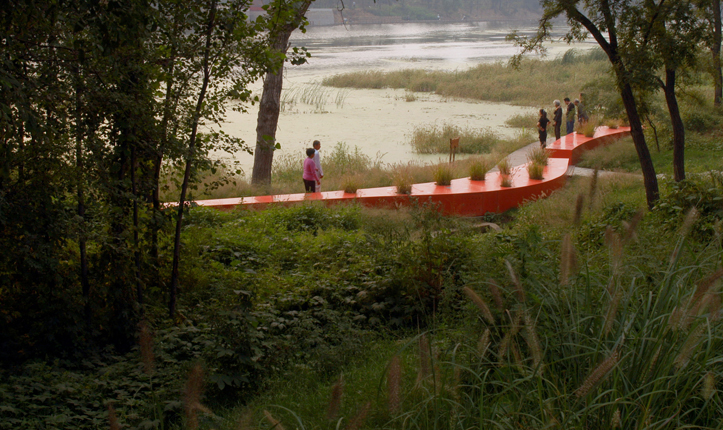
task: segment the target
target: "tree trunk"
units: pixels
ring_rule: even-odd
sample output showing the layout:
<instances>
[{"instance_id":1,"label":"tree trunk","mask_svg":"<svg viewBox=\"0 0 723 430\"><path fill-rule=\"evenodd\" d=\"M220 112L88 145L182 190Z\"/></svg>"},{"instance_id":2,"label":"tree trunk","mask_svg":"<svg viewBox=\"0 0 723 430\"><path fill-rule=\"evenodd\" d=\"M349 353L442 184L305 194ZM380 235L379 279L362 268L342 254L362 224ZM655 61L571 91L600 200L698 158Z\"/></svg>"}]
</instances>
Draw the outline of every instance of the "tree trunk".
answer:
<instances>
[{"instance_id":1,"label":"tree trunk","mask_svg":"<svg viewBox=\"0 0 723 430\"><path fill-rule=\"evenodd\" d=\"M197 132L201 112L204 102L207 89L210 79L210 71L209 60L211 48L212 35L215 25L216 0L212 0L210 6L203 61L203 77L202 86L198 98L191 126L191 134L189 140L189 144L186 163L179 201L174 240L174 245L172 269L169 296L169 317L173 319L175 314L178 284L180 257L180 242L184 207L186 195L189 183L193 160L195 157L195 151Z\"/></svg>"},{"instance_id":2,"label":"tree trunk","mask_svg":"<svg viewBox=\"0 0 723 430\"><path fill-rule=\"evenodd\" d=\"M283 73L284 67L283 62L276 73L268 72L264 78L263 92L259 106L259 111L257 121L257 135L251 184L256 185L267 185L271 183L271 173L276 141L275 137L280 113L280 100L283 84ZM290 33L280 34L274 44L274 49L286 53Z\"/></svg>"},{"instance_id":3,"label":"tree trunk","mask_svg":"<svg viewBox=\"0 0 723 430\"><path fill-rule=\"evenodd\" d=\"M276 146L276 133L280 111L280 101L283 84L283 61L276 72L268 71L264 79L263 93L259 106L259 112L257 122L257 135L251 183L255 185L267 185L271 183L271 177L273 157ZM296 15L292 21L278 30L273 38L272 49L277 52L286 54L289 46L288 42L292 33L300 24L313 0L302 0L297 9Z\"/></svg>"},{"instance_id":4,"label":"tree trunk","mask_svg":"<svg viewBox=\"0 0 723 430\"><path fill-rule=\"evenodd\" d=\"M721 44L722 38L721 29L722 25L721 18L721 11L720 0L712 0L712 4L714 21L714 37L712 43L711 50L713 62L713 73L715 89L714 98L714 106L720 106L723 98L723 73L721 69Z\"/></svg>"},{"instance_id":5,"label":"tree trunk","mask_svg":"<svg viewBox=\"0 0 723 430\"><path fill-rule=\"evenodd\" d=\"M131 149L131 182L133 201L132 213L133 223L133 244L134 266L134 281L136 285L136 291L137 299L142 314L143 310L143 290L140 275L140 262L139 227L138 189L137 180L137 149L135 145Z\"/></svg>"},{"instance_id":6,"label":"tree trunk","mask_svg":"<svg viewBox=\"0 0 723 430\"><path fill-rule=\"evenodd\" d=\"M641 166L646 194L646 199L649 210L652 208L659 197L659 191L656 174L649 150L645 141L641 120L639 116L633 92L630 84L624 83L621 87L621 94L631 128L631 134Z\"/></svg>"},{"instance_id":7,"label":"tree trunk","mask_svg":"<svg viewBox=\"0 0 723 430\"><path fill-rule=\"evenodd\" d=\"M82 114L82 87L80 81L80 73L77 68L74 71L76 80L75 91L75 133L77 181L77 212L81 223L78 242L80 257L80 275L82 294L84 305L84 316L87 327L90 328L92 321L92 312L90 300L90 289L88 269L87 247L84 228L85 214L84 187L84 170L83 147Z\"/></svg>"},{"instance_id":8,"label":"tree trunk","mask_svg":"<svg viewBox=\"0 0 723 430\"><path fill-rule=\"evenodd\" d=\"M172 93L174 89L174 79L173 75L175 70L176 49L175 44L172 44L168 67L166 71L168 78L166 82L166 93L164 103L164 112L161 127L161 137L160 146L157 151L153 167L152 202L153 208L150 226L151 226L151 256L153 264L151 279L152 285L160 286L160 262L158 246L158 232L161 227L162 219L160 196L159 188L160 176L164 154L168 143L168 125L170 120L172 109Z\"/></svg>"},{"instance_id":9,"label":"tree trunk","mask_svg":"<svg viewBox=\"0 0 723 430\"><path fill-rule=\"evenodd\" d=\"M664 91L673 130L673 157L674 177L675 181L681 181L685 179L684 147L685 145L685 134L684 125L680 113L675 91L676 71L670 68L666 68L666 80L663 86Z\"/></svg>"}]
</instances>

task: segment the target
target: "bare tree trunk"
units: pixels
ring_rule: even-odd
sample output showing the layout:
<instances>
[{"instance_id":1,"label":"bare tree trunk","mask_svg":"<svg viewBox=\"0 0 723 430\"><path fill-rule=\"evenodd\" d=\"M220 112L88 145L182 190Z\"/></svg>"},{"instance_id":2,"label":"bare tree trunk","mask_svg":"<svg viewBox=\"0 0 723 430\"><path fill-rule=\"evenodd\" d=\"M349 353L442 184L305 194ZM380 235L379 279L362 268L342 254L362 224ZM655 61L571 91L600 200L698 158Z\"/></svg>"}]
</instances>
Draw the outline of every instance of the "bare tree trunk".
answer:
<instances>
[{"instance_id":1,"label":"bare tree trunk","mask_svg":"<svg viewBox=\"0 0 723 430\"><path fill-rule=\"evenodd\" d=\"M649 150L645 141L641 120L638 113L633 92L631 86L625 82L621 89L621 94L631 128L631 134L641 166L646 194L647 207L651 209L659 197L659 190L655 170Z\"/></svg>"},{"instance_id":2,"label":"bare tree trunk","mask_svg":"<svg viewBox=\"0 0 723 430\"><path fill-rule=\"evenodd\" d=\"M251 183L255 185L267 185L271 183L271 175L274 152L276 148L276 133L280 111L280 100L283 84L283 61L276 72L268 71L264 79L264 84L262 96L259 106L259 112L257 122L257 135ZM293 31L297 28L304 18L305 14L313 0L303 0L298 6L296 15L293 20L276 31L273 37L272 49L285 55L289 46L289 39Z\"/></svg>"},{"instance_id":3,"label":"bare tree trunk","mask_svg":"<svg viewBox=\"0 0 723 430\"><path fill-rule=\"evenodd\" d=\"M721 29L722 25L720 0L712 0L712 4L714 23L714 35L711 48L713 63L713 73L715 89L714 98L714 106L720 106L723 99L723 74L721 64L721 44L722 38Z\"/></svg>"},{"instance_id":4,"label":"bare tree trunk","mask_svg":"<svg viewBox=\"0 0 723 430\"><path fill-rule=\"evenodd\" d=\"M134 266L134 281L136 285L136 291L138 304L140 305L141 313L143 312L143 290L140 275L140 257L139 234L139 220L138 197L137 174L137 149L134 144L131 148L131 182L133 201L132 215L133 221L133 244Z\"/></svg>"},{"instance_id":5,"label":"bare tree trunk","mask_svg":"<svg viewBox=\"0 0 723 430\"><path fill-rule=\"evenodd\" d=\"M195 149L198 125L210 78L210 71L209 60L211 48L212 35L215 26L216 4L216 0L212 0L209 12L203 61L203 77L202 86L198 98L192 122L191 131L184 175L179 201L174 240L174 245L172 269L169 296L169 317L173 319L175 314L178 285L180 254L180 242L183 214L193 161L195 157Z\"/></svg>"},{"instance_id":6,"label":"bare tree trunk","mask_svg":"<svg viewBox=\"0 0 723 430\"><path fill-rule=\"evenodd\" d=\"M268 72L264 78L263 90L257 120L257 134L251 183L255 185L267 185L271 183L271 173L276 141L275 137L280 113L280 98L282 90L284 66L283 62L276 73ZM286 53L290 33L279 35L273 48Z\"/></svg>"},{"instance_id":7,"label":"bare tree trunk","mask_svg":"<svg viewBox=\"0 0 723 430\"><path fill-rule=\"evenodd\" d=\"M685 179L684 147L685 147L685 134L684 125L680 113L675 91L676 71L670 68L666 68L666 80L663 87L673 130L673 157L674 177L675 181L681 181Z\"/></svg>"},{"instance_id":8,"label":"bare tree trunk","mask_svg":"<svg viewBox=\"0 0 723 430\"><path fill-rule=\"evenodd\" d=\"M164 102L164 110L161 127L161 141L154 162L153 170L152 201L153 209L151 223L151 256L153 264L153 271L151 281L153 285L160 286L160 262L158 246L158 232L160 228L162 219L159 186L160 188L160 176L164 154L168 143L168 126L171 116L172 92L174 89L174 80L173 76L175 67L176 53L176 49L175 44L172 44L168 67L166 71L168 78L166 82L166 94Z\"/></svg>"}]
</instances>

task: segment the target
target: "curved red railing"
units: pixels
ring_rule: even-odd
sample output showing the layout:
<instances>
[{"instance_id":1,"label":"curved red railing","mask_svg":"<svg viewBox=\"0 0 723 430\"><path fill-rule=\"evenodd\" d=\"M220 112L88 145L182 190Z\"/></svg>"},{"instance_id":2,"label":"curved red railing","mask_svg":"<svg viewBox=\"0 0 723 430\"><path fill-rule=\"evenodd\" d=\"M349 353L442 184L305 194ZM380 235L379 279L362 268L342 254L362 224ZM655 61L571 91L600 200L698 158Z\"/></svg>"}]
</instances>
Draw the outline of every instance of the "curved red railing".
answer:
<instances>
[{"instance_id":1,"label":"curved red railing","mask_svg":"<svg viewBox=\"0 0 723 430\"><path fill-rule=\"evenodd\" d=\"M239 206L262 209L271 204L282 204L287 205L310 201L320 201L331 204L355 201L368 207L396 207L408 204L412 200L438 204L445 215L479 216L489 212L502 212L520 205L526 201L536 199L564 186L566 180L568 167L576 163L583 152L619 139L630 134L630 127L611 129L605 127L599 127L592 138L575 133L565 136L549 145L547 151L550 158L543 172L543 180L530 179L527 172L526 164L515 167L508 177L512 183L512 187L501 187L502 177L498 172L488 172L484 181L473 181L468 178L454 179L449 186L440 186L432 182L428 183L414 184L409 195L397 194L395 186L374 188L360 189L355 193L347 193L340 191L232 198L194 201L198 205L216 208L220 210L232 210Z\"/></svg>"}]
</instances>

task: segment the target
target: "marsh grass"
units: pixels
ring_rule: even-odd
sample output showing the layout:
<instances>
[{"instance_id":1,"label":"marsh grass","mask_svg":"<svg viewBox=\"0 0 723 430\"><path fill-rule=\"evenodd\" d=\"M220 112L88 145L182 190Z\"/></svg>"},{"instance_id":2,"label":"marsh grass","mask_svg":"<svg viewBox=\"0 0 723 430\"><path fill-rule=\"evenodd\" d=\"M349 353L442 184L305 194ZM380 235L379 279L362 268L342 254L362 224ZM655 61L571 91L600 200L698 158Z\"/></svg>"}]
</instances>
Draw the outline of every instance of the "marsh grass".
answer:
<instances>
[{"instance_id":1,"label":"marsh grass","mask_svg":"<svg viewBox=\"0 0 723 430\"><path fill-rule=\"evenodd\" d=\"M458 153L485 153L489 152L503 140L490 129L482 129L464 128L448 123L414 127L409 140L416 153L425 154L449 153L450 149L450 138L460 137Z\"/></svg>"},{"instance_id":2,"label":"marsh grass","mask_svg":"<svg viewBox=\"0 0 723 430\"><path fill-rule=\"evenodd\" d=\"M393 185L397 187L397 193L402 194L410 194L412 190L412 186L414 183L412 170L411 166L400 166L400 168L393 170L393 174L392 178L393 182Z\"/></svg>"},{"instance_id":3,"label":"marsh grass","mask_svg":"<svg viewBox=\"0 0 723 430\"><path fill-rule=\"evenodd\" d=\"M530 113L528 114L516 114L512 116L505 121L505 125L515 128L530 129L536 130L536 125L539 120L539 113Z\"/></svg>"},{"instance_id":4,"label":"marsh grass","mask_svg":"<svg viewBox=\"0 0 723 430\"><path fill-rule=\"evenodd\" d=\"M639 169L639 163L637 153L630 137L611 144L602 146L589 151L584 152L578 165L581 167L609 170L627 171L636 167Z\"/></svg>"},{"instance_id":5,"label":"marsh grass","mask_svg":"<svg viewBox=\"0 0 723 430\"><path fill-rule=\"evenodd\" d=\"M513 183L511 179L510 178L505 176L506 177L502 177L500 184L500 186L505 188L509 188L513 187Z\"/></svg>"},{"instance_id":6,"label":"marsh grass","mask_svg":"<svg viewBox=\"0 0 723 430\"><path fill-rule=\"evenodd\" d=\"M568 94L571 88L583 88L587 83L608 72L610 68L608 60L600 56L601 50L596 49L583 52L570 50L563 56L549 61L530 59L523 60L518 70L513 70L505 63L482 64L464 71L445 72L410 69L389 72L369 71L347 73L333 76L323 80L321 84L334 87L365 88L402 88L414 91L432 91L443 96L510 103L529 106L548 106L552 100L559 98L561 94ZM531 127L538 121L535 117ZM582 63L585 67L578 67Z\"/></svg>"},{"instance_id":7,"label":"marsh grass","mask_svg":"<svg viewBox=\"0 0 723 430\"><path fill-rule=\"evenodd\" d=\"M335 93L319 83L314 84L291 87L283 91L281 98L281 111L284 112L290 110L299 105L306 105L312 107L315 112L324 112L331 98L338 109L343 107L346 99L352 90L345 88L339 90Z\"/></svg>"}]
</instances>

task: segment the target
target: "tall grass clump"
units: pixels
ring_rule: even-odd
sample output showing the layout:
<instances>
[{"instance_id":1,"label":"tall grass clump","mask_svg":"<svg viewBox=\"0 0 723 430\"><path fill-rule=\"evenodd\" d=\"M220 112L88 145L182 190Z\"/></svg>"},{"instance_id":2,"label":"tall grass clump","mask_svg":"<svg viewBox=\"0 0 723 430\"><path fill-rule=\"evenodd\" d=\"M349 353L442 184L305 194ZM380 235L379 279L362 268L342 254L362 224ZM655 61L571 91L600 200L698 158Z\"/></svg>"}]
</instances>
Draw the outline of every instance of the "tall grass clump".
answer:
<instances>
[{"instance_id":1,"label":"tall grass clump","mask_svg":"<svg viewBox=\"0 0 723 430\"><path fill-rule=\"evenodd\" d=\"M490 161L485 157L476 157L469 166L469 175L471 180L476 181L484 181L486 174L490 169Z\"/></svg>"},{"instance_id":2,"label":"tall grass clump","mask_svg":"<svg viewBox=\"0 0 723 430\"><path fill-rule=\"evenodd\" d=\"M597 128L600 124L600 119L595 116L591 116L588 121L578 126L578 132L582 134L586 137L593 137Z\"/></svg>"},{"instance_id":3,"label":"tall grass clump","mask_svg":"<svg viewBox=\"0 0 723 430\"><path fill-rule=\"evenodd\" d=\"M536 125L539 120L539 113L529 113L527 114L516 114L512 116L505 121L505 124L510 127L517 128L523 128L536 129Z\"/></svg>"},{"instance_id":4,"label":"tall grass clump","mask_svg":"<svg viewBox=\"0 0 723 430\"><path fill-rule=\"evenodd\" d=\"M528 162L533 162L545 166L548 164L549 157L547 151L543 148L539 147L535 147L527 152L527 158Z\"/></svg>"},{"instance_id":5,"label":"tall grass clump","mask_svg":"<svg viewBox=\"0 0 723 430\"><path fill-rule=\"evenodd\" d=\"M453 178L453 173L451 168L446 164L440 164L436 166L434 173L434 178L436 185L445 186L450 185Z\"/></svg>"},{"instance_id":6,"label":"tall grass clump","mask_svg":"<svg viewBox=\"0 0 723 430\"><path fill-rule=\"evenodd\" d=\"M450 149L449 142L450 138L460 137L458 153L489 153L502 139L489 129L483 129L463 128L449 123L445 123L441 125L435 124L424 126L415 127L410 137L410 142L416 153L424 154L439 154L448 153Z\"/></svg>"},{"instance_id":7,"label":"tall grass clump","mask_svg":"<svg viewBox=\"0 0 723 430\"><path fill-rule=\"evenodd\" d=\"M498 162L497 167L501 175L506 176L510 175L512 170L512 166L509 159L506 157L504 158Z\"/></svg>"},{"instance_id":8,"label":"tall grass clump","mask_svg":"<svg viewBox=\"0 0 723 430\"><path fill-rule=\"evenodd\" d=\"M544 179L543 174L545 166L536 161L533 161L528 163L526 168L530 179L539 180Z\"/></svg>"}]
</instances>

